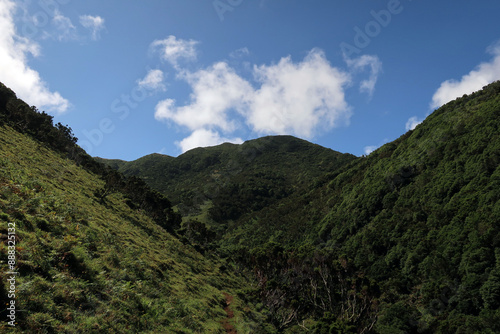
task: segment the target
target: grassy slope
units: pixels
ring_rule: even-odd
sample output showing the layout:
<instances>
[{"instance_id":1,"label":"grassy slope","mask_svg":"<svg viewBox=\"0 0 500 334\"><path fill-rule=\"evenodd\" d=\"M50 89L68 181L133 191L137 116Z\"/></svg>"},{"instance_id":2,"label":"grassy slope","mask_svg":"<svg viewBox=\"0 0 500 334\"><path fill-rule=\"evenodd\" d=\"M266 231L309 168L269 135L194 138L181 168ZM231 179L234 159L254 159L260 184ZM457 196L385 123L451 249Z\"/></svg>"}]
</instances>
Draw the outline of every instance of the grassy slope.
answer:
<instances>
[{"instance_id":1,"label":"grassy slope","mask_svg":"<svg viewBox=\"0 0 500 334\"><path fill-rule=\"evenodd\" d=\"M181 333L223 333L222 320L227 316L224 310L224 291L237 296L237 288L251 284L241 277L219 270L221 264L207 259L164 231L142 212L130 210L121 194L109 195L103 205L95 198L94 192L103 186L103 181L31 139L7 127L0 127L0 232L5 236L8 222L16 223L18 269L20 275L17 281L17 331L43 332L92 333L176 332ZM252 331L262 320L262 315L252 311L236 296L232 306L234 317L231 321L241 333ZM6 300L5 292L7 247L5 242L1 242L0 298ZM0 331L6 329L6 321L1 321Z\"/></svg>"}]
</instances>

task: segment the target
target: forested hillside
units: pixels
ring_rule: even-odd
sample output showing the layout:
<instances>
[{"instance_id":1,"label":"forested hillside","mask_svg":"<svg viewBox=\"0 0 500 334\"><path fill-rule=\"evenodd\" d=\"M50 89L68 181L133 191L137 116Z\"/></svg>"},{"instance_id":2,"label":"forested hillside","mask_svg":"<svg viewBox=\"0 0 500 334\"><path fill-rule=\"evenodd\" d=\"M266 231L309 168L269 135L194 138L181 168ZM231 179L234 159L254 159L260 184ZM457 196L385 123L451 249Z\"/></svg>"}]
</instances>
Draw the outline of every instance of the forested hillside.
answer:
<instances>
[{"instance_id":1,"label":"forested hillside","mask_svg":"<svg viewBox=\"0 0 500 334\"><path fill-rule=\"evenodd\" d=\"M343 154L288 136L264 137L240 145L224 144L216 147L195 149L176 158L153 154L132 162L99 159L108 167L90 157L77 144L70 127L53 123L52 117L23 103L6 86L0 85L0 221L1 299L8 302L7 271L9 224L16 227L16 279L17 332L98 332L259 333L500 333L500 81L439 108L416 128L364 158ZM4 331L8 322L0 323Z\"/></svg>"},{"instance_id":2,"label":"forested hillside","mask_svg":"<svg viewBox=\"0 0 500 334\"><path fill-rule=\"evenodd\" d=\"M126 173L143 177L150 185L167 194L175 194L173 202L184 215L180 233L191 242L253 271L259 287L259 296L271 312L273 324L282 331L323 333L342 332L413 333L500 332L500 140L499 136L500 110L500 83L496 82L473 94L457 99L438 109L414 130L385 145L368 156L360 158L322 150L291 137L269 137L237 146L226 144L218 147L193 150L177 158L152 155L131 163L115 161L115 166ZM224 153L230 151L243 152L257 143L247 164ZM261 155L268 157L262 161L255 158ZM301 144L304 149L289 149Z\"/></svg>"},{"instance_id":3,"label":"forested hillside","mask_svg":"<svg viewBox=\"0 0 500 334\"><path fill-rule=\"evenodd\" d=\"M200 206L206 204L214 208L213 215L220 216L220 219L234 219L246 212L253 212L258 210L309 186L316 178L353 160L355 156L348 154L342 154L291 136L271 136L249 141L241 145L236 145L227 143L216 147L194 149L176 158L158 154L152 154L131 162L116 160L97 159L129 176L138 176L151 186L169 197L174 205L186 216L200 211ZM228 200L232 203L224 203Z\"/></svg>"}]
</instances>

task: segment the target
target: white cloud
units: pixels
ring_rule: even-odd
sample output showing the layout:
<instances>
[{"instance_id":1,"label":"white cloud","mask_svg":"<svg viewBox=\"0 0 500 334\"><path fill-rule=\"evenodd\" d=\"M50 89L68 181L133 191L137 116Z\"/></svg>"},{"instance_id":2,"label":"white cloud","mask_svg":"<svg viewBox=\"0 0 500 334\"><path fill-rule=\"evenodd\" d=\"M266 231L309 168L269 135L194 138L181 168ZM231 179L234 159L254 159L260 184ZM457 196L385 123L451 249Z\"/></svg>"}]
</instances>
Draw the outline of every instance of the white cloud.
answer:
<instances>
[{"instance_id":1,"label":"white cloud","mask_svg":"<svg viewBox=\"0 0 500 334\"><path fill-rule=\"evenodd\" d=\"M192 91L190 104L183 106L176 106L176 100L167 99L158 103L156 107L155 118L159 120L170 120L193 131L209 128L213 129L217 128L225 133L231 133L238 127L231 114L234 111L241 115L254 131L263 134L291 134L310 139L319 128L326 129L348 123L351 111L344 98L344 87L349 81L349 75L331 66L321 51L313 50L302 62L293 63L290 57L283 58L275 65L254 67L254 75L260 86L257 90L246 80L241 77L226 62L219 62L208 68L191 73L185 73L179 76L190 84Z\"/></svg>"},{"instance_id":2,"label":"white cloud","mask_svg":"<svg viewBox=\"0 0 500 334\"><path fill-rule=\"evenodd\" d=\"M350 75L331 66L321 50L313 49L301 63L293 63L290 57L282 58L278 64L269 66L264 65L254 68L254 73L261 86L255 93L249 107L247 114L247 122L252 126L254 131L267 134L291 134L308 138L312 137L319 127L327 129L343 124L348 124L351 112L344 95L344 86L350 82Z\"/></svg>"},{"instance_id":3,"label":"white cloud","mask_svg":"<svg viewBox=\"0 0 500 334\"><path fill-rule=\"evenodd\" d=\"M45 11L48 15L41 16L39 11L33 15L29 14L25 4L21 3L19 5L20 9L24 11L24 16L25 26L22 28L24 33L29 32L27 33L35 34L40 31L42 40L43 39L52 39L60 41L80 41L84 39L80 29L75 26L70 18L66 16L59 10L59 6L55 6L52 8L44 7ZM91 40L98 40L100 37L100 31L105 28L104 23L104 19L98 16L83 15L79 17L80 25L91 31ZM39 30L42 26L43 30Z\"/></svg>"},{"instance_id":4,"label":"white cloud","mask_svg":"<svg viewBox=\"0 0 500 334\"><path fill-rule=\"evenodd\" d=\"M52 23L56 28L57 33L54 37L60 41L65 41L77 39L76 27L72 24L71 20L63 15L56 9L53 19L52 18Z\"/></svg>"},{"instance_id":5,"label":"white cloud","mask_svg":"<svg viewBox=\"0 0 500 334\"><path fill-rule=\"evenodd\" d=\"M460 81L452 80L448 80L442 83L440 87L433 96L431 104L431 108L438 108L446 103L464 95L472 93L493 82L500 79L500 44L496 44L487 50L494 56L492 60L488 62L482 63L474 70L463 76Z\"/></svg>"},{"instance_id":6,"label":"white cloud","mask_svg":"<svg viewBox=\"0 0 500 334\"><path fill-rule=\"evenodd\" d=\"M171 63L177 71L177 78L188 83L192 90L189 103L179 106L174 99L166 99L158 103L155 109L155 119L172 122L191 130L193 135L180 142L179 146L184 150L194 144L203 146L219 141L221 134L228 137L245 123L255 132L261 134L289 134L305 138L312 138L317 132L348 124L352 114L351 109L345 99L345 88L352 84L351 72L361 70L368 66L372 70L370 78L361 83L361 90L372 94L382 64L376 56L365 56L351 61L348 72L331 66L322 50L312 49L302 61L294 62L290 56L282 58L277 64L249 67L253 74L253 81L243 78L226 62L218 62L206 68L191 72L179 66L179 59L196 60L196 41L179 40L174 36L170 36L166 39L153 42L150 47L156 51L160 51L161 58ZM233 57L248 54L248 48L243 48L230 55Z\"/></svg>"},{"instance_id":7,"label":"white cloud","mask_svg":"<svg viewBox=\"0 0 500 334\"><path fill-rule=\"evenodd\" d=\"M175 101L170 99L159 102L156 108L155 118L159 120L170 120L180 125L188 127L190 130L194 130L205 127L217 127L227 132L232 132L235 128L234 122L230 121L228 115L229 111L233 109L243 112L245 105L251 97L253 90L250 84L235 73L235 71L222 61L206 69L191 73L184 74L183 77L190 85L193 91L191 95L191 104L179 107L175 107Z\"/></svg>"},{"instance_id":8,"label":"white cloud","mask_svg":"<svg viewBox=\"0 0 500 334\"><path fill-rule=\"evenodd\" d=\"M369 155L370 154L374 151L381 147L383 145L389 142L389 140L388 138L384 138L378 145L373 145L365 146L363 149L365 155Z\"/></svg>"},{"instance_id":9,"label":"white cloud","mask_svg":"<svg viewBox=\"0 0 500 334\"><path fill-rule=\"evenodd\" d=\"M417 125L421 124L423 120L417 120L419 119L415 116L409 118L405 126L405 127L407 131L415 129Z\"/></svg>"},{"instance_id":10,"label":"white cloud","mask_svg":"<svg viewBox=\"0 0 500 334\"><path fill-rule=\"evenodd\" d=\"M159 52L162 59L172 64L175 68L179 68L178 62L180 59L195 60L197 55L195 46L199 43L197 41L191 40L187 41L187 40L178 39L174 36L170 35L169 37L163 40L157 40L152 43L151 46L152 49Z\"/></svg>"},{"instance_id":11,"label":"white cloud","mask_svg":"<svg viewBox=\"0 0 500 334\"><path fill-rule=\"evenodd\" d=\"M250 54L250 52L248 48L247 47L243 47L243 48L238 49L230 53L230 57L233 58L238 59L236 58L241 58Z\"/></svg>"},{"instance_id":12,"label":"white cloud","mask_svg":"<svg viewBox=\"0 0 500 334\"><path fill-rule=\"evenodd\" d=\"M21 37L17 35L13 18L13 15L16 9L16 5L13 1L7 0L0 0L0 75L0 81L15 91L17 95L28 103L47 110L47 111L62 112L66 111L69 107L69 102L65 99L57 92L52 92L48 89L47 85L41 78L39 74L28 66L28 55L35 56L39 56L39 46L35 43L26 38Z\"/></svg>"},{"instance_id":13,"label":"white cloud","mask_svg":"<svg viewBox=\"0 0 500 334\"><path fill-rule=\"evenodd\" d=\"M164 74L161 70L157 69L153 69L155 70L150 70L147 74L145 78L142 79L137 81L138 86L151 91L166 91L166 87L164 83Z\"/></svg>"},{"instance_id":14,"label":"white cloud","mask_svg":"<svg viewBox=\"0 0 500 334\"><path fill-rule=\"evenodd\" d=\"M364 146L364 151L365 155L368 155L377 149L380 146L366 146L365 148Z\"/></svg>"},{"instance_id":15,"label":"white cloud","mask_svg":"<svg viewBox=\"0 0 500 334\"><path fill-rule=\"evenodd\" d=\"M241 138L226 139L228 138L222 138L218 132L210 130L204 129L197 129L188 137L184 139L180 142L176 143L181 149L183 153L189 150L197 147L201 147L214 146L227 142L238 144L244 143Z\"/></svg>"},{"instance_id":16,"label":"white cloud","mask_svg":"<svg viewBox=\"0 0 500 334\"><path fill-rule=\"evenodd\" d=\"M156 105L155 110L155 119L160 120L167 120L174 119L175 111L175 100L171 99L166 99L162 101L161 101Z\"/></svg>"},{"instance_id":17,"label":"white cloud","mask_svg":"<svg viewBox=\"0 0 500 334\"><path fill-rule=\"evenodd\" d=\"M93 40L98 40L100 37L100 31L105 28L105 20L101 17L99 16L83 15L79 17L80 21L80 24L84 27L90 30L91 30L92 36L91 34Z\"/></svg>"},{"instance_id":18,"label":"white cloud","mask_svg":"<svg viewBox=\"0 0 500 334\"><path fill-rule=\"evenodd\" d=\"M382 64L377 56L369 55L364 55L357 58L352 59L344 55L344 59L349 67L356 72L363 70L366 66L370 67L370 75L368 79L362 81L360 85L360 91L364 93L368 93L371 98L374 92L375 87L379 74L382 70Z\"/></svg>"}]
</instances>

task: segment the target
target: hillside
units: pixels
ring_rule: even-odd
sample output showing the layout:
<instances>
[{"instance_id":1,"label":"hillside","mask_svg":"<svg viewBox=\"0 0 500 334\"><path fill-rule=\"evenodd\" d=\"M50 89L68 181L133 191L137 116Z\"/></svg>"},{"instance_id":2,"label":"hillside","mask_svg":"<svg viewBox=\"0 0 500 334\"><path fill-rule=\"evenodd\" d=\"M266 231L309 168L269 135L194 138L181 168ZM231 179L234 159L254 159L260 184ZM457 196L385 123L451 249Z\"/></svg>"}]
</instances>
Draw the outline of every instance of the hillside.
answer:
<instances>
[{"instance_id":1,"label":"hillside","mask_svg":"<svg viewBox=\"0 0 500 334\"><path fill-rule=\"evenodd\" d=\"M441 333L468 332L495 333L500 331L500 225L500 140L498 131L500 120L500 83L497 82L476 93L447 104L432 114L420 125L397 140L382 147L365 158L357 160L335 172L323 176L309 192L287 198L278 205L236 221L220 243L231 255L249 251L250 265L261 272L263 293L270 294L274 291L281 291L291 300L307 300L318 291L300 287L312 279L304 271L313 272L319 268L324 275L350 274L339 282L333 279L323 293L337 294L337 301L327 308L340 323L362 328L370 326L363 322L371 316L376 322L373 327L376 332L416 332ZM345 292L336 285L343 281L356 288ZM355 312L349 298L358 299ZM264 280L276 278L273 286L269 286ZM296 286L290 290L290 282L296 282ZM343 313L351 307L352 314ZM292 307L288 313L298 310Z\"/></svg>"},{"instance_id":2,"label":"hillside","mask_svg":"<svg viewBox=\"0 0 500 334\"><path fill-rule=\"evenodd\" d=\"M500 81L439 108L414 130L363 158L333 151L290 136L263 137L240 145L224 144L217 147L194 149L176 158L154 154L131 162L99 159L112 167L98 163L77 146L70 127L52 123L52 117L18 100L13 92L0 84L0 208L1 300L8 304L9 227L15 225L16 245L16 332L220 333L237 331L241 333L500 333ZM148 184L164 194L149 189Z\"/></svg>"},{"instance_id":3,"label":"hillside","mask_svg":"<svg viewBox=\"0 0 500 334\"><path fill-rule=\"evenodd\" d=\"M240 289L252 285L248 279L231 269L231 265L214 257L206 257L168 232L176 218L169 210L169 201L146 188L137 180L127 180L88 159L74 144L68 128L60 125L52 128L50 117L31 108L16 98L13 92L0 85L0 298L4 305L15 299L17 325L14 329L6 322L8 312L5 307L0 310L3 320L0 324L0 332L61 333L224 333L233 328L240 332L273 332L272 327L266 328L266 312L262 305L256 307ZM8 255L12 253L7 245L15 225L16 290L14 299L9 294ZM43 126L31 126L37 119ZM158 216L155 210L163 210L163 216ZM88 170L94 168L101 169L95 173Z\"/></svg>"},{"instance_id":4,"label":"hillside","mask_svg":"<svg viewBox=\"0 0 500 334\"><path fill-rule=\"evenodd\" d=\"M262 140L279 143L267 151L265 143L250 156L265 156L267 160L252 159L248 165L224 153L252 143L237 146L226 144L218 147L193 150L178 158L151 156L118 166L126 173L139 175L159 191L176 194L174 203L178 206L198 204L203 210L184 219L184 230L201 225L201 232L193 236L195 240L211 247L217 253L253 270L259 283L261 298L271 311L274 324L283 330L298 331L306 327L315 333L344 332L411 333L500 332L500 140L499 135L500 111L500 82L496 82L473 94L455 100L437 110L415 129L363 158L327 154L321 147L314 155L306 143L303 150L289 151L285 142L302 142L291 138L270 137ZM219 171L235 162L237 172L223 174L223 180L208 197L201 187L216 184ZM324 168L316 169L326 156L333 157Z\"/></svg>"},{"instance_id":5,"label":"hillside","mask_svg":"<svg viewBox=\"0 0 500 334\"><path fill-rule=\"evenodd\" d=\"M314 180L326 172L334 170L356 158L352 155L339 153L291 136L271 136L248 141L241 145L225 144L214 147L194 149L176 158L158 154L149 155L132 162L98 159L125 174L142 178L152 187L168 196L182 215L184 222L195 220L208 225L220 236L224 233L228 221L237 219L243 215L258 211L263 208L272 206L280 200L309 187Z\"/></svg>"}]
</instances>

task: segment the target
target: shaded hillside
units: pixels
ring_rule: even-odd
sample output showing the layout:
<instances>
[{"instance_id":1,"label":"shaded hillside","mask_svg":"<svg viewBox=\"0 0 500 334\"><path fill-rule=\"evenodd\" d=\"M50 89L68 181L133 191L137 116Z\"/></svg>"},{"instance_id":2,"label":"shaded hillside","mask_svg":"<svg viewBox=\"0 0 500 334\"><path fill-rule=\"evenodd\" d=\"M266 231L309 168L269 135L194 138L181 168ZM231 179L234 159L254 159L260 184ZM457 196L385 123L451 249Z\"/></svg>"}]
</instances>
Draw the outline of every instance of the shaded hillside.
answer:
<instances>
[{"instance_id":1,"label":"shaded hillside","mask_svg":"<svg viewBox=\"0 0 500 334\"><path fill-rule=\"evenodd\" d=\"M193 149L176 158L158 154L149 155L132 162L98 159L127 175L137 176L143 179L152 187L169 196L173 204L178 206L183 216L201 213L200 207L204 205L212 208L211 217L217 221L228 219L235 219L248 212L257 211L310 185L313 180L326 172L336 169L354 159L353 155L339 153L291 136L272 136L249 141L241 145L227 143L214 147Z\"/></svg>"},{"instance_id":2,"label":"shaded hillside","mask_svg":"<svg viewBox=\"0 0 500 334\"><path fill-rule=\"evenodd\" d=\"M386 144L367 157L355 160L335 171L323 174L306 193L296 194L275 207L268 208L257 215L262 218L262 224L276 229L278 222L285 222L284 228L291 228L295 223L289 223L295 215L308 219L314 217L315 230L308 234L311 241L327 245L344 242L347 237L354 235L372 219L380 215L384 218L398 216L400 220L413 223L422 222L432 223L441 226L453 220L453 216L461 210L460 220L479 210L483 213L476 220L491 221L495 217L491 211L497 207L496 186L500 154L498 127L500 121L499 82L487 87L482 91L447 104L432 114L414 130L408 132L393 142ZM262 235L270 236L271 231L262 231ZM489 200L479 200L484 195ZM270 219L277 224L269 224ZM248 229L255 231L253 226Z\"/></svg>"},{"instance_id":3,"label":"shaded hillside","mask_svg":"<svg viewBox=\"0 0 500 334\"><path fill-rule=\"evenodd\" d=\"M215 251L253 270L259 285L261 298L271 310L274 324L284 330L292 331L307 327L314 333L347 332L407 333L500 332L500 147L499 128L500 118L500 82L496 82L473 94L455 100L437 110L416 128L364 158L324 155L324 149L304 145L304 150L281 149L284 141L299 143L303 141L285 137L262 138L273 147L266 151L266 143L251 152L249 163L228 154L236 148L251 147L252 142L239 146L227 144L215 148L193 150L178 158L151 156L144 158L148 161L164 159L164 166L154 162L147 168L126 171L146 178L151 185L162 191L174 191L177 206L200 204L203 212L196 218L211 226L208 230L196 221L184 226L198 231L189 235L201 243L215 239ZM167 172L167 181L151 180L175 165L177 169ZM201 186L216 185L213 192L200 192ZM327 168L316 168L325 160ZM210 231L214 229L219 233L217 238ZM281 140L280 144L272 146L274 140ZM222 182L214 182L222 175Z\"/></svg>"},{"instance_id":4,"label":"shaded hillside","mask_svg":"<svg viewBox=\"0 0 500 334\"><path fill-rule=\"evenodd\" d=\"M16 328L10 328L10 332L49 333L225 333L224 327L229 323L240 332L273 332L272 326L266 327L266 316L256 310L266 312L261 305L257 307L243 300L240 288L252 286L246 278L230 270L231 266L217 259L204 257L191 246L181 242L167 231L171 217L169 201L147 188L138 179L130 181L94 162L77 149L67 127L51 127L51 117L38 113L15 98L12 92L1 85L0 96L0 156L0 298L3 306L10 302L7 284L8 237L9 227L15 226L16 256L15 270L19 272L16 281ZM10 326L5 322L7 311L4 306L1 310L0 332L6 332ZM225 310L228 294L232 299L230 320ZM27 124L34 119L41 119L42 128ZM164 213L161 217L155 211L163 206ZM103 169L95 173L88 171L95 167Z\"/></svg>"},{"instance_id":5,"label":"shaded hillside","mask_svg":"<svg viewBox=\"0 0 500 334\"><path fill-rule=\"evenodd\" d=\"M321 290L324 295L332 296L328 307L320 306L319 310L332 312L340 325L354 325L359 330L371 326L365 320L371 317L378 319L373 328L377 332L476 332L500 332L500 139L500 82L486 87L481 91L454 101L437 110L416 128L371 154L317 180L315 187L306 193L293 195L276 205L236 221L220 243L229 255L249 252L240 259L259 272L263 296L269 296L281 292L283 299L298 300L311 305L323 305L311 297L319 293L317 288L311 290L311 274L320 269L321 278L350 274L342 279L334 279ZM302 303L295 308L290 306L288 313L300 318ZM341 286L347 282L353 289L346 291ZM357 299L357 306L350 304Z\"/></svg>"}]
</instances>

